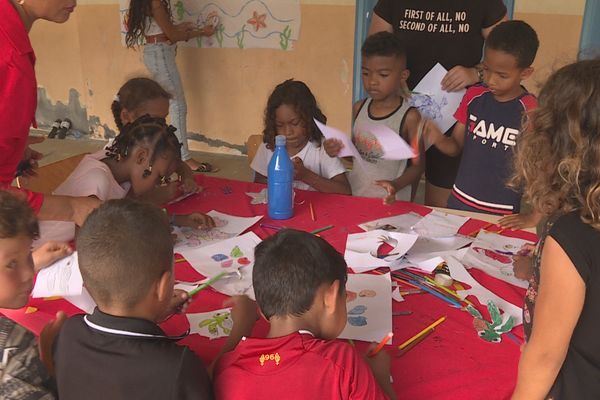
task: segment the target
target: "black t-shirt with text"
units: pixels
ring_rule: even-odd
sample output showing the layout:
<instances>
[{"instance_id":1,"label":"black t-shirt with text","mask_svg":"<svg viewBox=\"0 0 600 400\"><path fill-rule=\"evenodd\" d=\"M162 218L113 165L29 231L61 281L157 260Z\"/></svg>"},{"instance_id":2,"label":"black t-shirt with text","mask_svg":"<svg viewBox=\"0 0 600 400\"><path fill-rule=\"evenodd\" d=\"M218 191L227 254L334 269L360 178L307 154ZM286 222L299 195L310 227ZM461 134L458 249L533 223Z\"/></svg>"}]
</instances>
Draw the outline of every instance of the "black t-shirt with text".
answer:
<instances>
[{"instance_id":1,"label":"black t-shirt with text","mask_svg":"<svg viewBox=\"0 0 600 400\"><path fill-rule=\"evenodd\" d=\"M490 27L500 21L506 15L506 8L501 0L379 0L374 10L377 15L392 25L394 32L399 34L407 48L407 64L411 73L407 83L412 89L432 67L438 62L448 70L458 65L473 67L481 61L484 40L482 34L482 29Z\"/></svg>"}]
</instances>

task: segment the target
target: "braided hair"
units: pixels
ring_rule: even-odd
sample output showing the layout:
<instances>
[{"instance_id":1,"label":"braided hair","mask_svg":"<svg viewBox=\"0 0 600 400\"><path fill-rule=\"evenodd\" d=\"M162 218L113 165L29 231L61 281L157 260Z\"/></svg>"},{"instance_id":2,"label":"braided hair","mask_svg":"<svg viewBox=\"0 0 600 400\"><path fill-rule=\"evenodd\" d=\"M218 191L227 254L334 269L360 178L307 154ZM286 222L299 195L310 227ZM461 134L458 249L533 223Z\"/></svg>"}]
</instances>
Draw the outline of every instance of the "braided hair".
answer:
<instances>
[{"instance_id":1,"label":"braided hair","mask_svg":"<svg viewBox=\"0 0 600 400\"><path fill-rule=\"evenodd\" d=\"M111 146L107 148L106 156L117 161L125 160L137 145L144 144L151 148L150 164L152 166L157 157L169 152L173 153L176 160L181 160L180 151L181 145L174 133L176 129L172 125L168 125L164 118L152 117L148 115L144 115L133 122L126 124L121 130L120 134L116 136Z\"/></svg>"},{"instance_id":2,"label":"braided hair","mask_svg":"<svg viewBox=\"0 0 600 400\"><path fill-rule=\"evenodd\" d=\"M275 87L267 102L267 106L265 110L264 120L263 141L269 149L274 149L277 132L275 120L275 115L277 108L284 104L292 107L301 119L301 123L305 128L309 141L321 144L323 139L323 135L314 122L313 118L326 125L327 118L320 109L314 96L308 87L304 82L291 79L289 79Z\"/></svg>"},{"instance_id":3,"label":"braided hair","mask_svg":"<svg viewBox=\"0 0 600 400\"><path fill-rule=\"evenodd\" d=\"M128 12L127 11L126 22L127 31L125 39L125 43L128 48L134 47L143 43L144 36L146 31L148 18L152 18L152 0L131 0ZM165 9L170 17L172 17L170 2L167 0L161 0L161 4Z\"/></svg>"}]
</instances>

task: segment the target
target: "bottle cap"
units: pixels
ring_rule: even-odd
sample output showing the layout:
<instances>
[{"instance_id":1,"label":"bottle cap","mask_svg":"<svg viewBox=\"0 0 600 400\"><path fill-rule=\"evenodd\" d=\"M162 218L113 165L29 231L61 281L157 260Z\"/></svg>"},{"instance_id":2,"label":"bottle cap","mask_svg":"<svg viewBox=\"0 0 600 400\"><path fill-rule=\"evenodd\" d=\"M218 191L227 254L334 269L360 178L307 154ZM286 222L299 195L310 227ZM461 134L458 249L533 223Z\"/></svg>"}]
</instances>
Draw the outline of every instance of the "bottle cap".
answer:
<instances>
[{"instance_id":1,"label":"bottle cap","mask_svg":"<svg viewBox=\"0 0 600 400\"><path fill-rule=\"evenodd\" d=\"M278 146L285 146L286 144L286 137L282 135L277 135L275 139L275 145Z\"/></svg>"}]
</instances>

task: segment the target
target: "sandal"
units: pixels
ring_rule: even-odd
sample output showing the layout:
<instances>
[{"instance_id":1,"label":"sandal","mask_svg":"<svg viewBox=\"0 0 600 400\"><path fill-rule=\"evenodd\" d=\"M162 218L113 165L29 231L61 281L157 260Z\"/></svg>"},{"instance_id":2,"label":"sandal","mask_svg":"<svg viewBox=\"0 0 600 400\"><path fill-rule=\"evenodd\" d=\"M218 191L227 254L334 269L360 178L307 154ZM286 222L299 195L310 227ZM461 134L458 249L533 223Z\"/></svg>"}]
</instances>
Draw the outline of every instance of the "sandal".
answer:
<instances>
[{"instance_id":1,"label":"sandal","mask_svg":"<svg viewBox=\"0 0 600 400\"><path fill-rule=\"evenodd\" d=\"M199 165L193 172L202 173L208 173L215 172L219 171L219 169L214 167L209 163L205 162L200 162Z\"/></svg>"},{"instance_id":2,"label":"sandal","mask_svg":"<svg viewBox=\"0 0 600 400\"><path fill-rule=\"evenodd\" d=\"M53 138L56 136L59 129L61 125L62 121L61 119L57 119L51 126L51 130L48 135L48 138L52 139Z\"/></svg>"}]
</instances>

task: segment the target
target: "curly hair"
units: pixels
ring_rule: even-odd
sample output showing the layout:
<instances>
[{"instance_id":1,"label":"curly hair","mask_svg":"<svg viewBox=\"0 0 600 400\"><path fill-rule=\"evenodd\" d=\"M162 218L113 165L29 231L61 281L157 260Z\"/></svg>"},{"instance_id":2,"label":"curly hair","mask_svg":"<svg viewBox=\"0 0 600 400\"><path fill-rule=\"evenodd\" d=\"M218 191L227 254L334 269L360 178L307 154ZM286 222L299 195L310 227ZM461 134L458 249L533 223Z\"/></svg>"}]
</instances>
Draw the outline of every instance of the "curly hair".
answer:
<instances>
[{"instance_id":1,"label":"curly hair","mask_svg":"<svg viewBox=\"0 0 600 400\"><path fill-rule=\"evenodd\" d=\"M141 77L137 77L128 80L119 90L117 94L118 99L113 101L111 105L111 110L117 127L120 131L124 125L121 116L122 109L133 111L137 109L147 101L162 98L170 100L173 96L155 81L149 78Z\"/></svg>"},{"instance_id":2,"label":"curly hair","mask_svg":"<svg viewBox=\"0 0 600 400\"><path fill-rule=\"evenodd\" d=\"M532 112L517 143L514 161L515 170L509 185L514 188L524 187L524 194L534 207L545 214L560 213L578 210L582 221L600 230L600 59L579 62L562 67L550 77L540 92L538 108Z\"/></svg>"},{"instance_id":3,"label":"curly hair","mask_svg":"<svg viewBox=\"0 0 600 400\"><path fill-rule=\"evenodd\" d=\"M275 145L275 137L277 134L275 119L276 110L282 105L286 105L291 106L301 119L301 124L306 130L309 141L316 142L320 145L323 139L323 135L314 122L313 118L326 125L327 118L320 109L314 96L308 87L304 82L289 79L276 86L268 99L264 117L263 141L269 149L274 149Z\"/></svg>"},{"instance_id":4,"label":"curly hair","mask_svg":"<svg viewBox=\"0 0 600 400\"><path fill-rule=\"evenodd\" d=\"M176 129L172 126L167 124L164 118L151 117L148 115L144 115L133 122L126 124L120 132L115 138L111 146L106 149L106 156L119 161L126 159L135 146L143 143L152 149L152 154L150 160L150 165L152 165L157 157L169 152L173 153L176 160L180 160L180 149L181 145L174 133Z\"/></svg>"},{"instance_id":5,"label":"curly hair","mask_svg":"<svg viewBox=\"0 0 600 400\"><path fill-rule=\"evenodd\" d=\"M33 211L29 206L25 200L19 197L19 192L12 193L5 190L0 190L0 238L5 239L14 238L20 235L24 235L32 239L39 238L39 229L38 222Z\"/></svg>"},{"instance_id":6,"label":"curly hair","mask_svg":"<svg viewBox=\"0 0 600 400\"><path fill-rule=\"evenodd\" d=\"M125 43L128 48L132 48L143 43L144 36L146 31L148 18L152 17L152 0L131 0L126 17L126 23L127 31L125 39ZM166 10L169 16L172 17L170 2L167 0L161 0L162 5Z\"/></svg>"}]
</instances>

